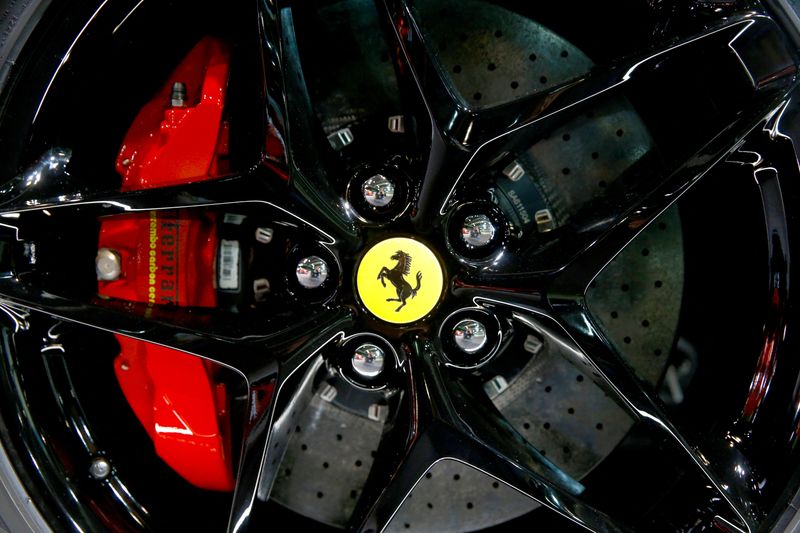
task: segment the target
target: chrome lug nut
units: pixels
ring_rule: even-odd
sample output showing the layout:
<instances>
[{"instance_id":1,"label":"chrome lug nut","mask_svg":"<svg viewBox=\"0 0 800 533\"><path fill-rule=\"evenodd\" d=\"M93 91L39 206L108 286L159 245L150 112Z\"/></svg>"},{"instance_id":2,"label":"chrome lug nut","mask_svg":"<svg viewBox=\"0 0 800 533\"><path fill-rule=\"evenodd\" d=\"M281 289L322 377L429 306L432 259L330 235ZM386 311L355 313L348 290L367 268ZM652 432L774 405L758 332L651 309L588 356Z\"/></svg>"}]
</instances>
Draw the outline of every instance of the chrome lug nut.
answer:
<instances>
[{"instance_id":1,"label":"chrome lug nut","mask_svg":"<svg viewBox=\"0 0 800 533\"><path fill-rule=\"evenodd\" d=\"M487 341L487 334L485 326L476 320L470 319L465 319L460 321L454 326L452 334L455 344L464 352L470 354L477 352L483 348Z\"/></svg>"},{"instance_id":2,"label":"chrome lug nut","mask_svg":"<svg viewBox=\"0 0 800 533\"><path fill-rule=\"evenodd\" d=\"M383 370L385 363L385 358L384 351L374 344L366 343L360 346L355 350L351 360L353 368L358 375L365 378L373 378L379 375Z\"/></svg>"},{"instance_id":3,"label":"chrome lug nut","mask_svg":"<svg viewBox=\"0 0 800 533\"><path fill-rule=\"evenodd\" d=\"M98 457L93 459L90 466L90 474L94 479L98 480L102 480L108 477L111 471L111 466L108 460L103 457Z\"/></svg>"},{"instance_id":4,"label":"chrome lug nut","mask_svg":"<svg viewBox=\"0 0 800 533\"><path fill-rule=\"evenodd\" d=\"M299 284L306 289L314 289L320 287L327 279L329 272L329 268L326 262L321 258L317 256L310 256L299 260L296 270L296 276Z\"/></svg>"},{"instance_id":5,"label":"chrome lug nut","mask_svg":"<svg viewBox=\"0 0 800 533\"><path fill-rule=\"evenodd\" d=\"M461 238L468 245L476 247L482 247L488 245L495 237L496 229L491 219L486 214L476 214L465 217L461 230Z\"/></svg>"},{"instance_id":6,"label":"chrome lug nut","mask_svg":"<svg viewBox=\"0 0 800 533\"><path fill-rule=\"evenodd\" d=\"M362 193L365 201L370 205L374 207L384 207L390 204L395 194L395 184L386 177L380 174L376 174L365 181L362 187Z\"/></svg>"},{"instance_id":7,"label":"chrome lug nut","mask_svg":"<svg viewBox=\"0 0 800 533\"><path fill-rule=\"evenodd\" d=\"M112 281L118 279L121 274L121 259L119 254L115 251L108 248L102 248L98 250L96 258L96 272L98 280L105 281Z\"/></svg>"}]
</instances>

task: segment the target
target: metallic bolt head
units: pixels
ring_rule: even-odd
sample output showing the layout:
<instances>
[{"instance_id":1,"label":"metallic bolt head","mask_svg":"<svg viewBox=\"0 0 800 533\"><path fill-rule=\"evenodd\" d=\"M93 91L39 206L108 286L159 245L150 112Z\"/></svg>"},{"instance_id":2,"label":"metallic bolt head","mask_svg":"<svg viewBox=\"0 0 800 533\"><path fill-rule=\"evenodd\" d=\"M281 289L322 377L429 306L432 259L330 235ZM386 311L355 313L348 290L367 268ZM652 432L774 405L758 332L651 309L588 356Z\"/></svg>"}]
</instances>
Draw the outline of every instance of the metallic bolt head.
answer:
<instances>
[{"instance_id":1,"label":"metallic bolt head","mask_svg":"<svg viewBox=\"0 0 800 533\"><path fill-rule=\"evenodd\" d=\"M310 256L299 260L296 270L296 277L301 286L308 289L312 289L320 287L326 280L329 273L329 269L327 263L321 258L317 256Z\"/></svg>"},{"instance_id":2,"label":"metallic bolt head","mask_svg":"<svg viewBox=\"0 0 800 533\"><path fill-rule=\"evenodd\" d=\"M485 326L476 320L470 319L465 319L458 322L453 329L453 338L457 346L464 352L469 354L477 352L483 348L487 341L487 334Z\"/></svg>"},{"instance_id":3,"label":"metallic bolt head","mask_svg":"<svg viewBox=\"0 0 800 533\"><path fill-rule=\"evenodd\" d=\"M488 245L493 239L496 233L496 229L490 218L484 214L468 215L464 220L461 230L461 238L467 244L476 247L482 247Z\"/></svg>"},{"instance_id":4,"label":"metallic bolt head","mask_svg":"<svg viewBox=\"0 0 800 533\"><path fill-rule=\"evenodd\" d=\"M185 83L181 82L174 82L173 85L170 98L171 106L174 107L185 107L187 102L187 89Z\"/></svg>"},{"instance_id":5,"label":"metallic bolt head","mask_svg":"<svg viewBox=\"0 0 800 533\"><path fill-rule=\"evenodd\" d=\"M373 378L379 375L383 370L385 363L385 358L384 351L374 344L366 343L356 349L352 357L352 368L362 377L369 378Z\"/></svg>"},{"instance_id":6,"label":"metallic bolt head","mask_svg":"<svg viewBox=\"0 0 800 533\"><path fill-rule=\"evenodd\" d=\"M253 285L254 294L256 302L263 302L271 291L271 287L268 279L264 278L261 278L254 280Z\"/></svg>"},{"instance_id":7,"label":"metallic bolt head","mask_svg":"<svg viewBox=\"0 0 800 533\"><path fill-rule=\"evenodd\" d=\"M374 207L384 207L390 204L395 194L395 186L393 182L386 177L380 174L376 174L365 181L362 187L362 193L365 200L368 204Z\"/></svg>"},{"instance_id":8,"label":"metallic bolt head","mask_svg":"<svg viewBox=\"0 0 800 533\"><path fill-rule=\"evenodd\" d=\"M92 462L90 466L90 474L94 479L98 480L102 480L108 477L111 471L111 466L108 460L102 457L96 457Z\"/></svg>"},{"instance_id":9,"label":"metallic bolt head","mask_svg":"<svg viewBox=\"0 0 800 533\"><path fill-rule=\"evenodd\" d=\"M96 258L96 272L98 280L107 281L112 281L118 279L121 274L121 257L117 252L108 248L102 248L98 250Z\"/></svg>"},{"instance_id":10,"label":"metallic bolt head","mask_svg":"<svg viewBox=\"0 0 800 533\"><path fill-rule=\"evenodd\" d=\"M269 244L272 240L274 235L274 231L272 228L264 227L258 227L255 232L255 238L257 242L264 244Z\"/></svg>"}]
</instances>

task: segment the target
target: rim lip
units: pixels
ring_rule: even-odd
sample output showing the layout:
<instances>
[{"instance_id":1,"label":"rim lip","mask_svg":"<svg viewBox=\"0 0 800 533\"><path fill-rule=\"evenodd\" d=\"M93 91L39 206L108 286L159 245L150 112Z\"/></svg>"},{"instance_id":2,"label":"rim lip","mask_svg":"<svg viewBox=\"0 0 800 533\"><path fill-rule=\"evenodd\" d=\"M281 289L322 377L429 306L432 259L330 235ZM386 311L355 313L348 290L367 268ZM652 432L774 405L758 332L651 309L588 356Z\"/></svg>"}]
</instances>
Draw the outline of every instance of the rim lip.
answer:
<instances>
[{"instance_id":1,"label":"rim lip","mask_svg":"<svg viewBox=\"0 0 800 533\"><path fill-rule=\"evenodd\" d=\"M44 502L41 498L37 499L39 503L35 502L27 490L16 470L6 449L5 443L0 438L0 525L8 527L8 531L29 531L35 533L45 533L53 530L38 507Z\"/></svg>"},{"instance_id":2,"label":"rim lip","mask_svg":"<svg viewBox=\"0 0 800 533\"><path fill-rule=\"evenodd\" d=\"M0 481L7 492L8 490L6 473L11 475L11 483L19 482L16 486L20 488L20 491L13 491L12 498L17 501L25 501L24 498L33 503L25 491L24 486L16 473L9 457L5 450L6 444L0 437ZM795 530L800 524L800 489L790 498L786 498L788 502L787 508L781 515L778 520L773 523L776 528L785 526L787 530ZM37 504L45 505L45 499L39 499L33 507L24 505L15 507L19 511L30 508L34 519L31 527L31 531L40 531L34 527L43 526L47 527L43 516L36 507ZM788 6L785 0L765 0L765 3L777 3ZM0 69L0 87L4 82L2 76L3 72ZM0 513L4 511L2 499L0 499ZM423 321L430 317L429 313L419 321ZM800 23L800 19L795 15L793 19ZM42 4L48 4L50 0L44 0ZM788 32L785 25L781 24L783 28ZM3 87L3 92L6 92L6 87ZM11 470L5 470L8 465ZM797 27L791 28L798 31ZM438 303L434 310L438 308ZM6 515L0 514L4 518ZM791 33L800 33L800 31Z\"/></svg>"}]
</instances>

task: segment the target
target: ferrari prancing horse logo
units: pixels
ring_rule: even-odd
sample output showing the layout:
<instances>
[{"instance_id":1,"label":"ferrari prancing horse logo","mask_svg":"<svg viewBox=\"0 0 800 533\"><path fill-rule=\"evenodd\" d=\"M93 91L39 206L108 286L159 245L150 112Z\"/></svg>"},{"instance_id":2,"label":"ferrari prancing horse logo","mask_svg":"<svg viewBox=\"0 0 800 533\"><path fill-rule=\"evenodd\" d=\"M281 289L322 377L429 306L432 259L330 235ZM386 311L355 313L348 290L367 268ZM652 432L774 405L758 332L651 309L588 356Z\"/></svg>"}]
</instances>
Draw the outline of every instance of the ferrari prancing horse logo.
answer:
<instances>
[{"instance_id":1,"label":"ferrari prancing horse logo","mask_svg":"<svg viewBox=\"0 0 800 533\"><path fill-rule=\"evenodd\" d=\"M387 298L386 302L401 302L394 312L399 312L406 304L409 297L413 299L421 287L422 272L417 270L416 279L416 287L412 288L410 283L404 279L410 273L412 257L401 249L390 257L398 262L391 270L384 265L377 276L384 288L387 286L385 281L387 278L396 290L397 298Z\"/></svg>"},{"instance_id":2,"label":"ferrari prancing horse logo","mask_svg":"<svg viewBox=\"0 0 800 533\"><path fill-rule=\"evenodd\" d=\"M365 308L374 316L386 322L396 324L409 324L428 316L440 301L444 288L444 274L441 263L436 255L425 243L415 238L398 236L385 239L377 242L364 251L358 265L355 279L358 298Z\"/></svg>"}]
</instances>

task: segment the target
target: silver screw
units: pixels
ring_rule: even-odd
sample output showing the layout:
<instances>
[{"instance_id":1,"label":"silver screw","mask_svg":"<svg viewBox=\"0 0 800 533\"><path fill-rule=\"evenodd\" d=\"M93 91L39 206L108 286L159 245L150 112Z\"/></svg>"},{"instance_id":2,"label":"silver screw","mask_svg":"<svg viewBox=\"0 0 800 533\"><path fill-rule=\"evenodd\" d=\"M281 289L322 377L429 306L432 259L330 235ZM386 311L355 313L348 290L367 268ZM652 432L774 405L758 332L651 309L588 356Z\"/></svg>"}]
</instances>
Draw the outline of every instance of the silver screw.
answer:
<instances>
[{"instance_id":1,"label":"silver screw","mask_svg":"<svg viewBox=\"0 0 800 533\"><path fill-rule=\"evenodd\" d=\"M296 277L301 286L308 289L312 289L320 287L326 280L328 276L329 270L327 263L321 258L317 256L310 256L299 260L296 270Z\"/></svg>"},{"instance_id":2,"label":"silver screw","mask_svg":"<svg viewBox=\"0 0 800 533\"><path fill-rule=\"evenodd\" d=\"M338 392L336 388L330 384L326 384L320 395L323 400L327 402L332 402L336 397Z\"/></svg>"},{"instance_id":3,"label":"silver screw","mask_svg":"<svg viewBox=\"0 0 800 533\"><path fill-rule=\"evenodd\" d=\"M528 335L525 340L523 346L526 351L534 355L536 355L542 350L543 346L543 342L536 337L532 335Z\"/></svg>"},{"instance_id":4,"label":"silver screw","mask_svg":"<svg viewBox=\"0 0 800 533\"><path fill-rule=\"evenodd\" d=\"M353 132L348 128L346 127L336 131L328 135L327 138L332 148L337 151L340 151L344 148L352 143L354 139Z\"/></svg>"},{"instance_id":5,"label":"silver screw","mask_svg":"<svg viewBox=\"0 0 800 533\"><path fill-rule=\"evenodd\" d=\"M488 245L493 239L495 235L496 229L491 220L487 215L484 214L468 215L464 220L461 230L461 238L467 244L476 247L482 247Z\"/></svg>"},{"instance_id":6,"label":"silver screw","mask_svg":"<svg viewBox=\"0 0 800 533\"><path fill-rule=\"evenodd\" d=\"M555 220L552 213L549 209L543 209L535 212L534 218L537 224L538 231L543 232L547 232L553 230L555 227Z\"/></svg>"},{"instance_id":7,"label":"silver screw","mask_svg":"<svg viewBox=\"0 0 800 533\"><path fill-rule=\"evenodd\" d=\"M365 200L369 205L376 207L383 207L389 204L392 200L395 193L395 186L393 182L381 174L376 174L365 181L362 187L362 193Z\"/></svg>"},{"instance_id":8,"label":"silver screw","mask_svg":"<svg viewBox=\"0 0 800 533\"><path fill-rule=\"evenodd\" d=\"M367 378L373 378L379 375L382 371L384 367L385 361L384 351L374 344L366 343L358 347L354 352L352 359L352 368L361 376Z\"/></svg>"},{"instance_id":9,"label":"silver screw","mask_svg":"<svg viewBox=\"0 0 800 533\"><path fill-rule=\"evenodd\" d=\"M403 133L405 130L404 123L404 119L403 115L395 115L389 117L388 122L388 128L390 132L395 133Z\"/></svg>"},{"instance_id":10,"label":"silver screw","mask_svg":"<svg viewBox=\"0 0 800 533\"><path fill-rule=\"evenodd\" d=\"M257 242L264 244L269 244L272 240L274 233L273 228L263 227L258 227L255 232L255 238Z\"/></svg>"},{"instance_id":11,"label":"silver screw","mask_svg":"<svg viewBox=\"0 0 800 533\"><path fill-rule=\"evenodd\" d=\"M263 302L266 298L271 289L270 284L268 279L264 278L261 278L254 280L253 285L254 293L256 302Z\"/></svg>"},{"instance_id":12,"label":"silver screw","mask_svg":"<svg viewBox=\"0 0 800 533\"><path fill-rule=\"evenodd\" d=\"M90 466L90 474L94 479L98 480L102 480L108 477L111 471L111 466L108 460L103 457L98 457L93 459Z\"/></svg>"},{"instance_id":13,"label":"silver screw","mask_svg":"<svg viewBox=\"0 0 800 533\"><path fill-rule=\"evenodd\" d=\"M487 341L487 335L485 326L478 321L471 319L465 319L458 322L453 329L453 337L456 344L462 351L469 354L474 353L482 349L485 345Z\"/></svg>"},{"instance_id":14,"label":"silver screw","mask_svg":"<svg viewBox=\"0 0 800 533\"><path fill-rule=\"evenodd\" d=\"M516 161L514 161L503 170L503 174L507 176L510 180L515 182L520 180L524 176L525 172L521 165Z\"/></svg>"},{"instance_id":15,"label":"silver screw","mask_svg":"<svg viewBox=\"0 0 800 533\"><path fill-rule=\"evenodd\" d=\"M172 87L171 96L171 107L185 107L187 98L187 92L185 83L179 82L175 82Z\"/></svg>"},{"instance_id":16,"label":"silver screw","mask_svg":"<svg viewBox=\"0 0 800 533\"><path fill-rule=\"evenodd\" d=\"M368 418L371 420L381 422L386 420L389 411L388 406L375 403L370 405L367 412Z\"/></svg>"},{"instance_id":17,"label":"silver screw","mask_svg":"<svg viewBox=\"0 0 800 533\"><path fill-rule=\"evenodd\" d=\"M118 279L121 274L121 258L117 252L108 248L99 248L96 258L96 271L98 279L104 281L112 281Z\"/></svg>"}]
</instances>

